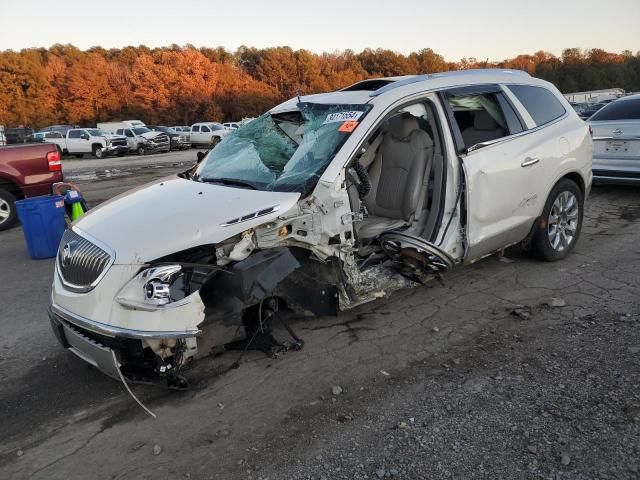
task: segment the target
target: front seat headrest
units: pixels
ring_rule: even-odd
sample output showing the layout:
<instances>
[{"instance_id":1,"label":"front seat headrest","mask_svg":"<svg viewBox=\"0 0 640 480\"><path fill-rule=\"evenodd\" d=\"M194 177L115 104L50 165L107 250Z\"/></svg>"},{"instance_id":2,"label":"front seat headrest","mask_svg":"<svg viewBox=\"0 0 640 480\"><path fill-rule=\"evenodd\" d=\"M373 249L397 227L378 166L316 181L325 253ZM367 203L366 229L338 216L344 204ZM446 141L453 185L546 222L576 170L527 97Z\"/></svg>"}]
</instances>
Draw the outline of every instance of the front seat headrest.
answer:
<instances>
[{"instance_id":1,"label":"front seat headrest","mask_svg":"<svg viewBox=\"0 0 640 480\"><path fill-rule=\"evenodd\" d=\"M420 129L417 119L409 113L404 112L389 119L389 131L392 137L397 140L404 140L414 131Z\"/></svg>"},{"instance_id":2,"label":"front seat headrest","mask_svg":"<svg viewBox=\"0 0 640 480\"><path fill-rule=\"evenodd\" d=\"M497 123L489 113L485 110L480 110L475 112L474 117L474 130L486 131L490 131L498 129L499 127Z\"/></svg>"}]
</instances>

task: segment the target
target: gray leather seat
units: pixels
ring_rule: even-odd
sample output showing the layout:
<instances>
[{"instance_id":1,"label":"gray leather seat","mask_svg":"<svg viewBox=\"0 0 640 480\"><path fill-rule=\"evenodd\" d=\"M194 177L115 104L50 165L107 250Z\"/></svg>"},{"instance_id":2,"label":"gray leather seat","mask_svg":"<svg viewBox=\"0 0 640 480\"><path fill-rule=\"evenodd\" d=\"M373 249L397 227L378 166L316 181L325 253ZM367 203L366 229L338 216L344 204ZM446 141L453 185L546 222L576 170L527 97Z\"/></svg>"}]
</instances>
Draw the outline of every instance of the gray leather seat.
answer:
<instances>
[{"instance_id":1,"label":"gray leather seat","mask_svg":"<svg viewBox=\"0 0 640 480\"><path fill-rule=\"evenodd\" d=\"M486 110L477 110L474 115L474 123L473 127L469 127L461 132L464 141L467 148L479 143L500 138L505 136L505 130L497 124L497 123Z\"/></svg>"},{"instance_id":2,"label":"gray leather seat","mask_svg":"<svg viewBox=\"0 0 640 480\"><path fill-rule=\"evenodd\" d=\"M425 170L431 161L433 150L433 141L425 131L420 129L417 119L407 112L390 118L388 131L379 147L376 157L369 170L372 187L364 202L370 215L359 224L358 234L361 239L373 239L381 233L401 227L411 221L416 211L420 194L424 193L422 187Z\"/></svg>"}]
</instances>

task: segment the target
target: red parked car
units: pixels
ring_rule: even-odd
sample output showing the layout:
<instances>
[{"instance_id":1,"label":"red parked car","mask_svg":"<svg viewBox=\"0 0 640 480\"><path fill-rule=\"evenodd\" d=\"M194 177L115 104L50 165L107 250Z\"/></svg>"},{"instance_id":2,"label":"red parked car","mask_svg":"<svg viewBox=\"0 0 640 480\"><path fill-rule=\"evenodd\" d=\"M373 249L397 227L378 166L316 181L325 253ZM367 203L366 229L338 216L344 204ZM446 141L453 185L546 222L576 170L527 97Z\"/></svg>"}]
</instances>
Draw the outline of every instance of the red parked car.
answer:
<instances>
[{"instance_id":1,"label":"red parked car","mask_svg":"<svg viewBox=\"0 0 640 480\"><path fill-rule=\"evenodd\" d=\"M51 194L54 183L63 181L61 155L56 145L44 143L40 144L10 145L0 147L0 231L10 228L17 221L15 201L24 198Z\"/></svg>"}]
</instances>

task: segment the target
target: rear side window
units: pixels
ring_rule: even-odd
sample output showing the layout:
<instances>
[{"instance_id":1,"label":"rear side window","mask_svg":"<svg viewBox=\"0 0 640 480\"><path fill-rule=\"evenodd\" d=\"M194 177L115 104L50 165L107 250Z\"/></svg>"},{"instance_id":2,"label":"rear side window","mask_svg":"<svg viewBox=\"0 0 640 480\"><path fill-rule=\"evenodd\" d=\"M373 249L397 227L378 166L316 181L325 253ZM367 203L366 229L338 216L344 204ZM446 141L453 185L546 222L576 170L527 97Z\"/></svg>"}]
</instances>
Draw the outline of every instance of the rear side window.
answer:
<instances>
[{"instance_id":1,"label":"rear side window","mask_svg":"<svg viewBox=\"0 0 640 480\"><path fill-rule=\"evenodd\" d=\"M200 126L192 126L192 131L195 132L199 132L200 130Z\"/></svg>"},{"instance_id":2,"label":"rear side window","mask_svg":"<svg viewBox=\"0 0 640 480\"><path fill-rule=\"evenodd\" d=\"M640 119L640 98L636 99L628 99L615 101L605 106L593 115L589 120L597 121L620 120L636 120Z\"/></svg>"},{"instance_id":3,"label":"rear side window","mask_svg":"<svg viewBox=\"0 0 640 480\"><path fill-rule=\"evenodd\" d=\"M555 120L565 114L565 108L552 92L542 87L523 85L509 85L508 88L519 100L528 112L536 124L536 126L540 126Z\"/></svg>"},{"instance_id":4,"label":"rear side window","mask_svg":"<svg viewBox=\"0 0 640 480\"><path fill-rule=\"evenodd\" d=\"M509 123L506 118L496 94L492 93L482 93L478 94L460 95L451 94L446 97L453 114L454 119L459 129L465 148L469 148L477 144L498 139L518 132L511 132Z\"/></svg>"}]
</instances>

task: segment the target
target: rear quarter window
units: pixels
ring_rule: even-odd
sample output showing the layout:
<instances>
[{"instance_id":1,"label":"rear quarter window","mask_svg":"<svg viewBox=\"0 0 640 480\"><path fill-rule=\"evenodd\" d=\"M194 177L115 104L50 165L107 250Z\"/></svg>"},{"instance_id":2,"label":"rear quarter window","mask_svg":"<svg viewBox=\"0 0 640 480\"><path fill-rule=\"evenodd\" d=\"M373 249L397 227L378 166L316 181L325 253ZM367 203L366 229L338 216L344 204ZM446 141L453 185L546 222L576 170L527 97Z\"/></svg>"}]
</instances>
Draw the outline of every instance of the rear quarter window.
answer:
<instances>
[{"instance_id":1,"label":"rear quarter window","mask_svg":"<svg viewBox=\"0 0 640 480\"><path fill-rule=\"evenodd\" d=\"M562 104L552 92L543 87L523 85L508 85L509 89L522 104L534 121L537 127L551 122L565 114L566 110Z\"/></svg>"},{"instance_id":2,"label":"rear quarter window","mask_svg":"<svg viewBox=\"0 0 640 480\"><path fill-rule=\"evenodd\" d=\"M615 101L605 106L593 115L589 120L596 121L625 120L640 120L640 98L636 99Z\"/></svg>"}]
</instances>

